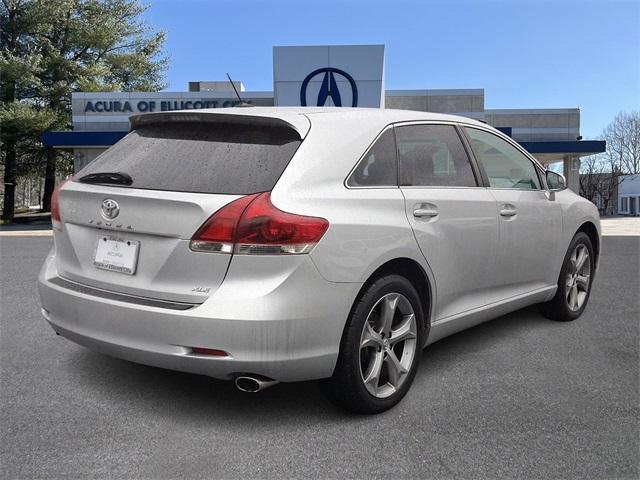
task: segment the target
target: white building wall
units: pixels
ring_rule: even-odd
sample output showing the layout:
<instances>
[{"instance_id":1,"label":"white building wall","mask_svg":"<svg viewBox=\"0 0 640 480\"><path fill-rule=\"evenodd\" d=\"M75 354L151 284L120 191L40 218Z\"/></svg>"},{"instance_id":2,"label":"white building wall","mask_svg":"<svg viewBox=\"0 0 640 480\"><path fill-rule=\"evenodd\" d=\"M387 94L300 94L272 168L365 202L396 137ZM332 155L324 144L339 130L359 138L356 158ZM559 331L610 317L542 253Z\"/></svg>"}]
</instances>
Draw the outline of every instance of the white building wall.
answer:
<instances>
[{"instance_id":1,"label":"white building wall","mask_svg":"<svg viewBox=\"0 0 640 480\"><path fill-rule=\"evenodd\" d=\"M576 141L580 135L580 108L570 108L566 109L485 109L485 121L494 127L512 127L512 138L518 141Z\"/></svg>"},{"instance_id":2,"label":"white building wall","mask_svg":"<svg viewBox=\"0 0 640 480\"><path fill-rule=\"evenodd\" d=\"M484 89L428 89L424 90L386 90L385 108L389 108L432 112L439 113L455 114L469 117L481 120L485 120L484 99Z\"/></svg>"},{"instance_id":3,"label":"white building wall","mask_svg":"<svg viewBox=\"0 0 640 480\"><path fill-rule=\"evenodd\" d=\"M636 216L640 215L640 174L634 175L626 175L622 177L622 180L618 187L618 213L624 215L631 215Z\"/></svg>"},{"instance_id":4,"label":"white building wall","mask_svg":"<svg viewBox=\"0 0 640 480\"><path fill-rule=\"evenodd\" d=\"M305 98L307 106L318 106L319 93L327 72L323 72L310 76L315 71L321 69L338 69L333 75L343 107L352 107L354 102L353 87L343 73L349 75L355 83L357 94L357 107L385 107L384 72L384 45L350 45L346 46L279 46L273 47L274 104L278 106L301 106L301 97ZM321 106L335 106L331 96Z\"/></svg>"}]
</instances>

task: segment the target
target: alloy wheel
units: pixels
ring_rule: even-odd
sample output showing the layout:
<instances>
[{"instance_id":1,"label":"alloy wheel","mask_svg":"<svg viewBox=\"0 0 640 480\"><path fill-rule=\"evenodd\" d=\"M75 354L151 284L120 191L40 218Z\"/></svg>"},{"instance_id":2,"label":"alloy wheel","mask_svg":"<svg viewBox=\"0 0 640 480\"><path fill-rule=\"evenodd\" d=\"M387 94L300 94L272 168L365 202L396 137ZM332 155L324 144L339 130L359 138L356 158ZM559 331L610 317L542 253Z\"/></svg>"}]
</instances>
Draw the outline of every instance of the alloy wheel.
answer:
<instances>
[{"instance_id":1,"label":"alloy wheel","mask_svg":"<svg viewBox=\"0 0 640 480\"><path fill-rule=\"evenodd\" d=\"M570 264L566 276L566 297L568 306L571 311L578 311L585 303L588 294L591 276L591 264L589 252L587 248L584 244L578 244L573 251L569 260Z\"/></svg>"},{"instance_id":2,"label":"alloy wheel","mask_svg":"<svg viewBox=\"0 0 640 480\"><path fill-rule=\"evenodd\" d=\"M400 293L388 293L378 300L369 313L363 327L360 342L360 368L361 378L368 392L378 398L387 398L399 390L409 374L417 349L417 328L415 312L409 300Z\"/></svg>"}]
</instances>

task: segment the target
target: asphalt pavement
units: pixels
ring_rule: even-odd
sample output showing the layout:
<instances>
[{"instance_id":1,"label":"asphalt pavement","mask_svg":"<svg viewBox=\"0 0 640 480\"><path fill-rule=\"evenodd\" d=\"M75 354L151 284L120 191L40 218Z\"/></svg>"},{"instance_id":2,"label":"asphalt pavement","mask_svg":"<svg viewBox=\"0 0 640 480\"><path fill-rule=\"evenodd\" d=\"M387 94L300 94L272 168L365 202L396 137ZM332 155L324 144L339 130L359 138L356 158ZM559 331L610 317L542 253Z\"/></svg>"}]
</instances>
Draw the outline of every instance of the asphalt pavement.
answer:
<instances>
[{"instance_id":1,"label":"asphalt pavement","mask_svg":"<svg viewBox=\"0 0 640 480\"><path fill-rule=\"evenodd\" d=\"M534 307L522 310L445 339L427 348L411 391L397 407L379 416L356 416L344 413L326 401L315 382L278 385L258 394L243 394L226 382L134 364L96 354L55 335L40 316L36 285L37 273L53 240L45 237L0 237L0 478L63 478L406 478L638 478L640 457L639 410L640 237L605 237L601 265L587 311L576 323L557 323L544 319Z\"/></svg>"}]
</instances>

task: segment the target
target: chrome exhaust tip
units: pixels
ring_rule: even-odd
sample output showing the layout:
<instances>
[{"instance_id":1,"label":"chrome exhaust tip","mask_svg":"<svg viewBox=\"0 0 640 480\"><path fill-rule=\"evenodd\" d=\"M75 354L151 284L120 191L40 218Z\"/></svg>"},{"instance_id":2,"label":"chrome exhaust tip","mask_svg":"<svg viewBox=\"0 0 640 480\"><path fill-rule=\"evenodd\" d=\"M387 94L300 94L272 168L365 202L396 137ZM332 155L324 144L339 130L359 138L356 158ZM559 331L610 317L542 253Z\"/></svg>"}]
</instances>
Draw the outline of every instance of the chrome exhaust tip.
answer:
<instances>
[{"instance_id":1,"label":"chrome exhaust tip","mask_svg":"<svg viewBox=\"0 0 640 480\"><path fill-rule=\"evenodd\" d=\"M251 376L240 376L235 379L235 384L238 390L245 392L252 393L256 393L280 382L270 379Z\"/></svg>"}]
</instances>

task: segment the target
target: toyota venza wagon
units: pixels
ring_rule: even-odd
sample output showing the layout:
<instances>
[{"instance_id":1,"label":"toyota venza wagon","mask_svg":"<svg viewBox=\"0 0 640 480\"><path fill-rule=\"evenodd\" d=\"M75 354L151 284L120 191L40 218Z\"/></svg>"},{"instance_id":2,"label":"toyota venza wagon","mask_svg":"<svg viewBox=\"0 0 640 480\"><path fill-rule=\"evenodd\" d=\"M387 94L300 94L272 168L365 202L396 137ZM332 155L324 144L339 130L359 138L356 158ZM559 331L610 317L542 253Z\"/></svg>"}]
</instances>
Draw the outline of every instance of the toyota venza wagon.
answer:
<instances>
[{"instance_id":1,"label":"toyota venza wagon","mask_svg":"<svg viewBox=\"0 0 640 480\"><path fill-rule=\"evenodd\" d=\"M483 123L466 118L421 112L375 109L251 108L159 113L133 116L130 133L55 191L51 204L55 244L38 277L43 315L58 334L98 352L149 365L233 380L242 391L257 391L276 383L318 379L331 400L353 411L372 414L392 407L406 394L416 374L423 347L463 329L532 304L540 304L544 316L564 322L578 318L587 306L600 251L600 223L596 207L566 188L562 176L546 170L513 140Z\"/></svg>"}]
</instances>

